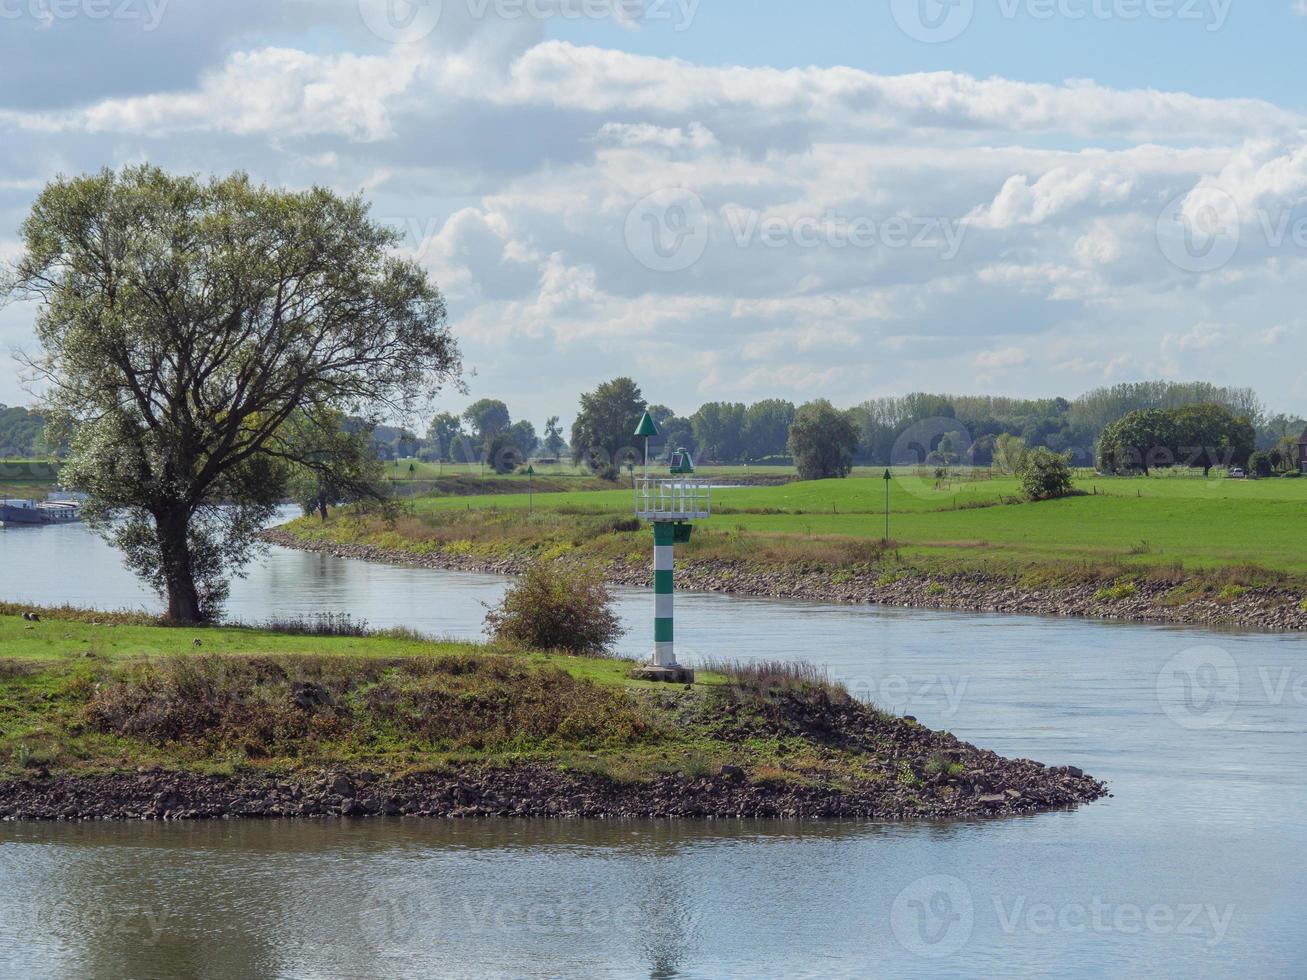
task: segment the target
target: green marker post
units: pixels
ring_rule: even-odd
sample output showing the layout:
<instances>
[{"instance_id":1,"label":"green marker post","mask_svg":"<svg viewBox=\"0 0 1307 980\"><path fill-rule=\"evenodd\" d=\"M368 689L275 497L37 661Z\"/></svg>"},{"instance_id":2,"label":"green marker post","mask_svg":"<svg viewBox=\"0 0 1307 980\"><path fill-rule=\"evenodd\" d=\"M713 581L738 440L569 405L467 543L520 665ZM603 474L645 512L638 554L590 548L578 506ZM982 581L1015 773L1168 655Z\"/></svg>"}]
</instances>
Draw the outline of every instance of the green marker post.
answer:
<instances>
[{"instance_id":1,"label":"green marker post","mask_svg":"<svg viewBox=\"0 0 1307 980\"><path fill-rule=\"evenodd\" d=\"M885 523L884 544L888 545L890 538L890 486L892 479L892 475L890 470L886 468L883 479L885 484Z\"/></svg>"}]
</instances>

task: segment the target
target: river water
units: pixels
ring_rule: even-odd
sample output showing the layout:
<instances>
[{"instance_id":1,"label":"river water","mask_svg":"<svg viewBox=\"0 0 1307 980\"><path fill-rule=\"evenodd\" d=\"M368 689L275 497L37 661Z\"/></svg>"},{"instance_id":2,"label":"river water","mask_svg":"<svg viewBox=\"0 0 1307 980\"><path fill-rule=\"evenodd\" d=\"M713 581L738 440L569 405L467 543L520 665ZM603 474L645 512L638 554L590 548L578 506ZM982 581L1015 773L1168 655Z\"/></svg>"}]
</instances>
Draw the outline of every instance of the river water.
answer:
<instances>
[{"instance_id":1,"label":"river water","mask_svg":"<svg viewBox=\"0 0 1307 980\"><path fill-rule=\"evenodd\" d=\"M1307 968L1307 645L1298 637L1020 617L983 616L689 595L678 597L678 631L684 656L810 659L881 704L1005 754L1079 766L1110 783L1115 796L1072 813L947 825L719 823L446 823L411 820L191 825L0 825L0 973L18 976L392 977L521 976L945 976L1036 973L1047 976L1302 976ZM294 613L347 612L376 626L400 625L470 639L506 584L498 578L388 567L275 550L234 589L229 612L245 622ZM0 532L0 597L107 607L156 607L109 550L80 526ZM649 595L621 593L625 653L644 654L653 614Z\"/></svg>"}]
</instances>

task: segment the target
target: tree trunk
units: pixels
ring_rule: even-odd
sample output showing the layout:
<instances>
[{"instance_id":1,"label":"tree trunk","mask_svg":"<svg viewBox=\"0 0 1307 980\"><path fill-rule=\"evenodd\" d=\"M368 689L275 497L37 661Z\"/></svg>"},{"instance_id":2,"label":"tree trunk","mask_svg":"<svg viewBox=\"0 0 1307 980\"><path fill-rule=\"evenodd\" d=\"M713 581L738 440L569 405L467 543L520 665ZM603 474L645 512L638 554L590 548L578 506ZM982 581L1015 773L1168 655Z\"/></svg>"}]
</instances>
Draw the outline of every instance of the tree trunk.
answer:
<instances>
[{"instance_id":1,"label":"tree trunk","mask_svg":"<svg viewBox=\"0 0 1307 980\"><path fill-rule=\"evenodd\" d=\"M328 506L325 499L320 498L318 502L318 510L321 521L325 523L328 518Z\"/></svg>"},{"instance_id":2,"label":"tree trunk","mask_svg":"<svg viewBox=\"0 0 1307 980\"><path fill-rule=\"evenodd\" d=\"M184 511L176 513L161 514L155 517L160 553L161 565L167 592L168 609L167 616L170 621L191 624L201 622L202 618L198 594L191 565L188 537L190 514Z\"/></svg>"}]
</instances>

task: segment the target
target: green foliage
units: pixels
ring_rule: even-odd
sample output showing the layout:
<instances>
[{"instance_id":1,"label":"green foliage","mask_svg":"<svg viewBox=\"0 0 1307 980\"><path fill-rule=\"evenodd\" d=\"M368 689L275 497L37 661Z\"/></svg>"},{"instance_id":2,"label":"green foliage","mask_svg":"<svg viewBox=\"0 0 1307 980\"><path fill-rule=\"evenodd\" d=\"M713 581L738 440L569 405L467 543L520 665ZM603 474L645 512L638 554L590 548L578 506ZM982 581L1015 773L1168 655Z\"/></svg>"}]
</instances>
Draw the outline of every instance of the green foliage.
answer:
<instances>
[{"instance_id":1,"label":"green foliage","mask_svg":"<svg viewBox=\"0 0 1307 980\"><path fill-rule=\"evenodd\" d=\"M700 457L700 462L732 463L741 460L745 453L744 430L746 415L746 406L741 403L710 402L704 405L689 418Z\"/></svg>"},{"instance_id":2,"label":"green foliage","mask_svg":"<svg viewBox=\"0 0 1307 980\"><path fill-rule=\"evenodd\" d=\"M546 420L542 445L548 458L558 459L565 444L559 416L551 416Z\"/></svg>"},{"instance_id":3,"label":"green foliage","mask_svg":"<svg viewBox=\"0 0 1307 980\"><path fill-rule=\"evenodd\" d=\"M564 566L557 562L540 561L533 565L508 591L499 606L487 613L486 622L496 640L531 649L557 650L586 655L598 655L606 652L622 633L619 619L613 608L614 599L600 570L584 566Z\"/></svg>"},{"instance_id":4,"label":"green foliage","mask_svg":"<svg viewBox=\"0 0 1307 980\"><path fill-rule=\"evenodd\" d=\"M47 450L47 444L44 433L45 421L40 413L18 407L6 407L0 404L0 460L12 458L30 459L45 455Z\"/></svg>"},{"instance_id":5,"label":"green foliage","mask_svg":"<svg viewBox=\"0 0 1307 980\"><path fill-rule=\"evenodd\" d=\"M511 416L505 403L496 399L481 399L468 407L461 418L470 426L472 442L481 447L483 458L489 457L488 443L495 436L509 429L511 424Z\"/></svg>"},{"instance_id":6,"label":"green foliage","mask_svg":"<svg viewBox=\"0 0 1307 980\"><path fill-rule=\"evenodd\" d=\"M1248 463L1248 471L1251 475L1261 478L1269 478L1275 475L1270 453L1258 450L1250 455Z\"/></svg>"},{"instance_id":7,"label":"green foliage","mask_svg":"<svg viewBox=\"0 0 1307 980\"><path fill-rule=\"evenodd\" d=\"M643 394L631 378L620 377L600 385L594 392L582 395L580 409L571 432L571 447L574 461L588 465L596 474L616 481L622 465L642 459L642 452L635 447L635 432L643 416L646 407Z\"/></svg>"},{"instance_id":8,"label":"green foliage","mask_svg":"<svg viewBox=\"0 0 1307 980\"><path fill-rule=\"evenodd\" d=\"M789 433L796 417L796 408L792 402L778 399L769 399L752 404L744 413L742 439L745 458L752 460L760 460L784 455L787 451Z\"/></svg>"},{"instance_id":9,"label":"green foliage","mask_svg":"<svg viewBox=\"0 0 1307 980\"><path fill-rule=\"evenodd\" d=\"M1073 478L1069 463L1065 456L1057 454L1046 448L1041 447L1023 454L1020 460L1017 474L1021 482L1022 491L1027 500L1035 502L1064 498L1073 492Z\"/></svg>"},{"instance_id":10,"label":"green foliage","mask_svg":"<svg viewBox=\"0 0 1307 980\"><path fill-rule=\"evenodd\" d=\"M1245 466L1255 448L1256 432L1248 417L1237 417L1228 409L1216 404L1202 404L1163 409L1150 409L1133 412L1108 426L1103 432L1099 447L1099 465L1102 470L1113 473L1149 472L1155 468L1175 466L1201 468L1205 475L1216 466Z\"/></svg>"},{"instance_id":11,"label":"green foliage","mask_svg":"<svg viewBox=\"0 0 1307 980\"><path fill-rule=\"evenodd\" d=\"M1094 595L1094 601L1101 602L1119 602L1134 597L1138 590L1137 584L1132 580L1122 579L1110 586L1099 589Z\"/></svg>"},{"instance_id":12,"label":"green foliage","mask_svg":"<svg viewBox=\"0 0 1307 980\"><path fill-rule=\"evenodd\" d=\"M40 302L36 331L44 353L28 365L49 392L46 408L52 440L71 439L62 483L89 495L84 517L123 551L126 564L166 598L172 618L190 623L216 616L226 595L228 578L248 561L257 545L256 536L288 489L292 466L333 469L310 450L337 437L341 410L364 410L364 422L406 406L459 375L459 351L447 328L443 298L416 263L396 257L399 234L372 220L361 198L342 199L323 187L295 193L253 184L244 173L206 181L139 166L51 182L39 196L23 227L24 249L15 273L13 294Z\"/></svg>"},{"instance_id":13,"label":"green foliage","mask_svg":"<svg viewBox=\"0 0 1307 980\"><path fill-rule=\"evenodd\" d=\"M1027 451L1027 446L1024 439L1007 433L1002 433L995 439L992 462L992 467L998 473L1009 476L1015 475L1019 472L1024 457Z\"/></svg>"},{"instance_id":14,"label":"green foliage","mask_svg":"<svg viewBox=\"0 0 1307 980\"><path fill-rule=\"evenodd\" d=\"M944 775L948 777L958 777L965 771L965 767L962 763L951 760L942 755L936 754L929 759L925 766L926 775L933 776Z\"/></svg>"},{"instance_id":15,"label":"green foliage","mask_svg":"<svg viewBox=\"0 0 1307 980\"><path fill-rule=\"evenodd\" d=\"M836 411L829 401L823 399L808 403L798 410L790 431L789 450L803 480L818 480L847 477L852 469L853 459L859 443L858 431L849 413Z\"/></svg>"}]
</instances>

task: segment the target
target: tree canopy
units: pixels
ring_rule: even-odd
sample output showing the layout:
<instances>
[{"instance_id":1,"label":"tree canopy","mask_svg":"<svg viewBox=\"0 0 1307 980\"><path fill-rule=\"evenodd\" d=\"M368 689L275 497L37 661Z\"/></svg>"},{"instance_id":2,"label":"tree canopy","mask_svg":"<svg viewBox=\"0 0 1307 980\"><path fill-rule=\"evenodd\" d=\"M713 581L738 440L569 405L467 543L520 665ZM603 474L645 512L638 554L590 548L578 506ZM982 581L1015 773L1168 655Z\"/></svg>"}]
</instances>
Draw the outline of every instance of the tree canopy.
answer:
<instances>
[{"instance_id":1,"label":"tree canopy","mask_svg":"<svg viewBox=\"0 0 1307 980\"><path fill-rule=\"evenodd\" d=\"M256 185L244 173L202 180L146 165L51 182L38 197L22 229L24 247L11 291L40 303L35 329L43 352L28 363L48 388L47 407L53 430L71 434L64 484L89 494L86 517L123 551L128 565L167 597L169 617L189 623L217 616L229 583L257 546L257 533L285 494L296 466L352 481L339 436L342 412L368 420L406 414L421 398L460 378L459 349L447 326L444 299L419 266L396 255L400 236L371 219L366 203L321 188L292 192Z\"/></svg>"},{"instance_id":2,"label":"tree canopy","mask_svg":"<svg viewBox=\"0 0 1307 980\"><path fill-rule=\"evenodd\" d=\"M600 385L594 392L581 395L580 411L573 425L570 442L574 461L586 463L598 474L610 479L616 479L621 465L628 461L624 457L629 451L631 463L642 458L635 445L636 441L634 434L646 408L643 394L633 380L627 377L620 377Z\"/></svg>"},{"instance_id":3,"label":"tree canopy","mask_svg":"<svg viewBox=\"0 0 1307 980\"><path fill-rule=\"evenodd\" d=\"M789 449L803 480L815 480L847 477L852 469L854 454L858 445L858 430L849 413L838 411L825 399L808 403L798 409L794 423L790 430Z\"/></svg>"}]
</instances>

